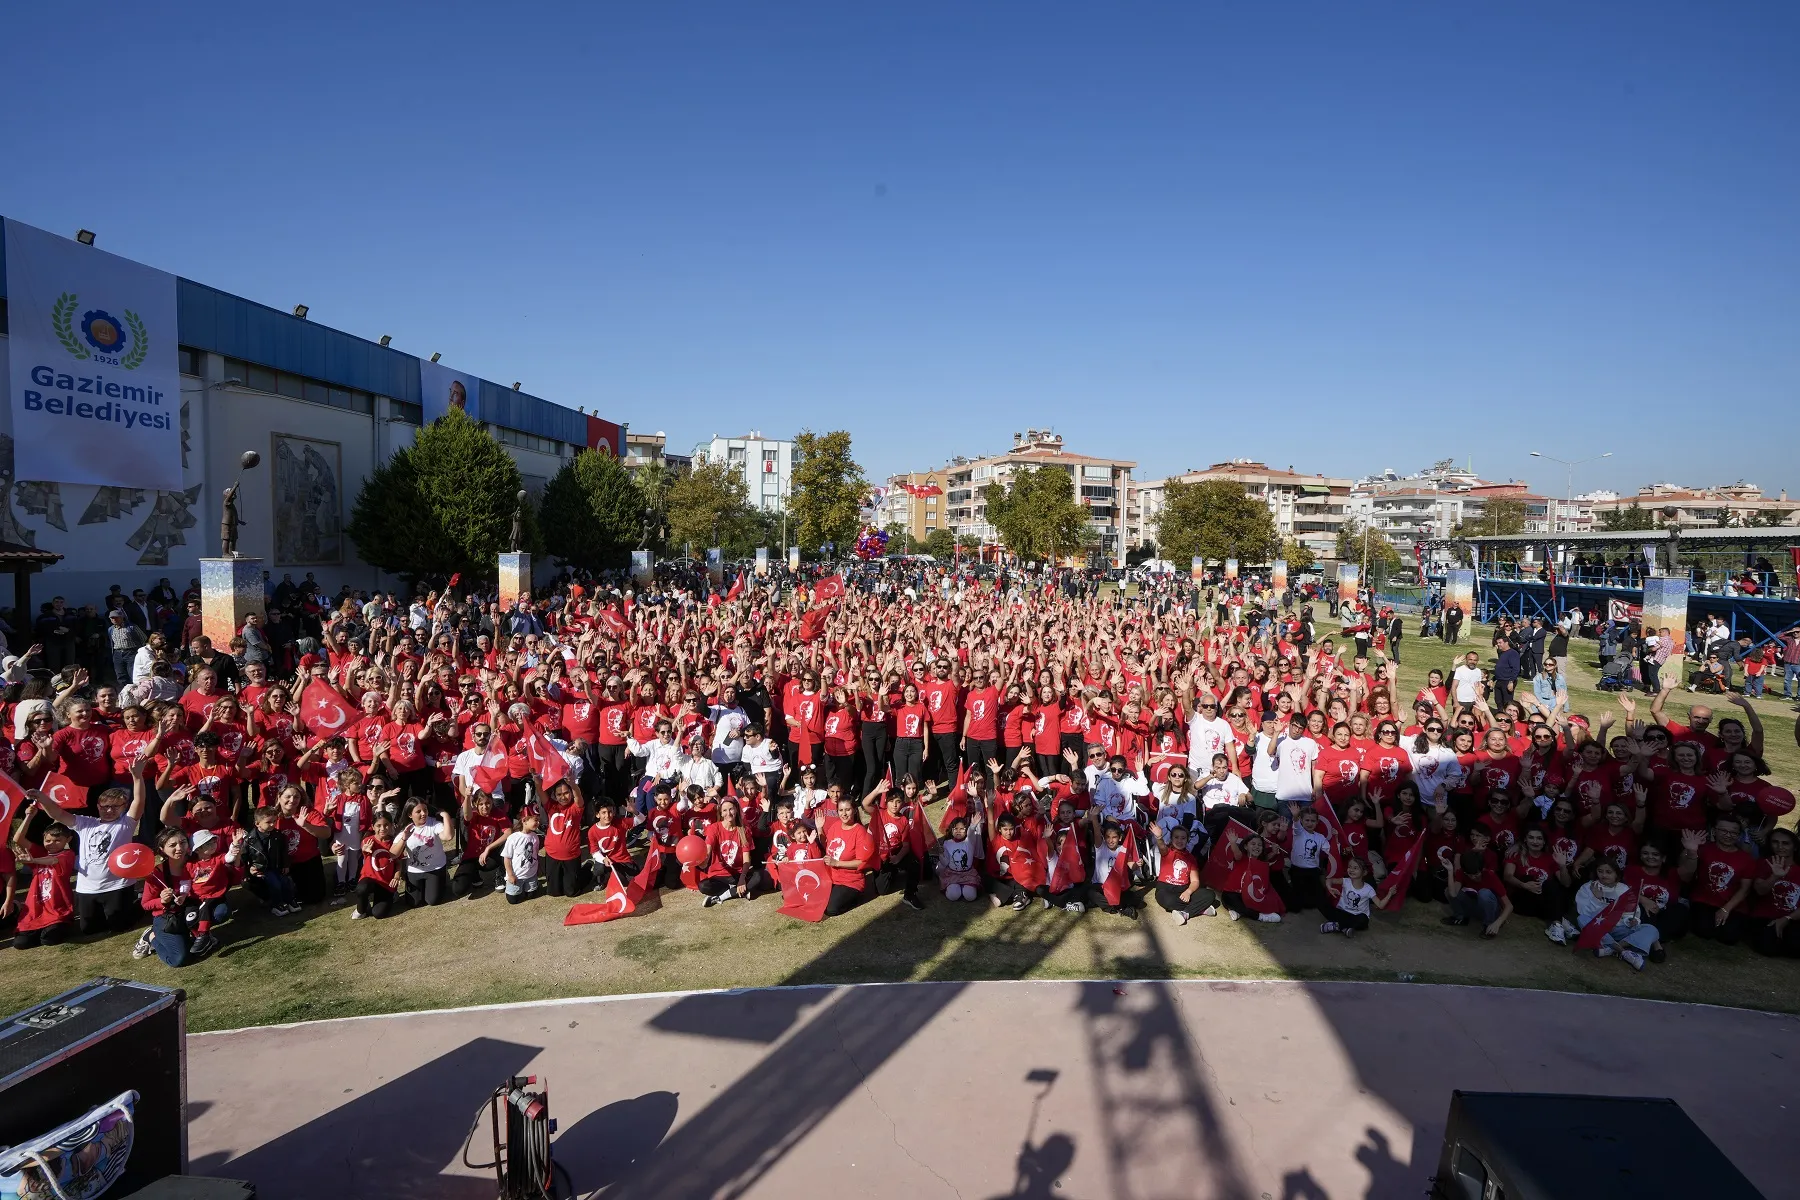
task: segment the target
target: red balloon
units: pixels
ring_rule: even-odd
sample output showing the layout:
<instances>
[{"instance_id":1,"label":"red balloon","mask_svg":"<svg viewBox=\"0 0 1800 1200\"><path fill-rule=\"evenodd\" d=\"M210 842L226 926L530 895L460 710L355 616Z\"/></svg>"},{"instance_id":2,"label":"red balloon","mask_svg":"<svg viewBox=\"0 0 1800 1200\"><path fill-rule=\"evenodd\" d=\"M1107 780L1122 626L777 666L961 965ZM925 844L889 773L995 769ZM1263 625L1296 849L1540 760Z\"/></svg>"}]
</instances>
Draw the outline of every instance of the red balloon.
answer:
<instances>
[{"instance_id":1,"label":"red balloon","mask_svg":"<svg viewBox=\"0 0 1800 1200\"><path fill-rule=\"evenodd\" d=\"M112 874L123 879L142 880L155 870L155 856L150 848L140 843L128 842L115 847L108 856L108 867Z\"/></svg>"},{"instance_id":2,"label":"red balloon","mask_svg":"<svg viewBox=\"0 0 1800 1200\"><path fill-rule=\"evenodd\" d=\"M683 865L696 866L704 862L707 856L707 843L703 838L690 834L680 839L675 845L675 855Z\"/></svg>"}]
</instances>

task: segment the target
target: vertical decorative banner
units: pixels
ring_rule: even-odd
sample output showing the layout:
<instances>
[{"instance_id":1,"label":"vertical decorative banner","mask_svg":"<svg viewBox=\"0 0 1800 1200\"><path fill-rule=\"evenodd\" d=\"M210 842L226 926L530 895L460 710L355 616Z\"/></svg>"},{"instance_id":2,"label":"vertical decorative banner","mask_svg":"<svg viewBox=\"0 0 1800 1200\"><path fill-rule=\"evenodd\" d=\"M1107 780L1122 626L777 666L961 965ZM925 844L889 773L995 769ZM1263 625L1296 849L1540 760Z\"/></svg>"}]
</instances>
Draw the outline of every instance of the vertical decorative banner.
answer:
<instances>
[{"instance_id":1,"label":"vertical decorative banner","mask_svg":"<svg viewBox=\"0 0 1800 1200\"><path fill-rule=\"evenodd\" d=\"M428 424L443 416L452 408L463 410L473 419L479 420L479 380L474 376L459 372L438 363L422 360L419 364L421 383L421 403L423 421Z\"/></svg>"},{"instance_id":2,"label":"vertical decorative banner","mask_svg":"<svg viewBox=\"0 0 1800 1200\"><path fill-rule=\"evenodd\" d=\"M1204 576L1204 562L1201 556L1196 555L1191 558L1191 581L1196 586L1202 585Z\"/></svg>"},{"instance_id":3,"label":"vertical decorative banner","mask_svg":"<svg viewBox=\"0 0 1800 1200\"><path fill-rule=\"evenodd\" d=\"M1236 581L1239 577L1239 564L1237 558L1226 558L1224 565L1224 578L1228 581Z\"/></svg>"},{"instance_id":4,"label":"vertical decorative banner","mask_svg":"<svg viewBox=\"0 0 1800 1200\"><path fill-rule=\"evenodd\" d=\"M1279 592L1285 590L1288 585L1288 562L1284 559L1276 559L1272 565L1270 579L1270 586L1272 590Z\"/></svg>"},{"instance_id":5,"label":"vertical decorative banner","mask_svg":"<svg viewBox=\"0 0 1800 1200\"><path fill-rule=\"evenodd\" d=\"M798 572L800 565L800 551L798 545L789 546L787 555L788 561L788 568L790 572Z\"/></svg>"},{"instance_id":6,"label":"vertical decorative banner","mask_svg":"<svg viewBox=\"0 0 1800 1200\"><path fill-rule=\"evenodd\" d=\"M633 583L641 587L648 587L653 581L653 559L652 552L645 550L632 551L631 579Z\"/></svg>"},{"instance_id":7,"label":"vertical decorative banner","mask_svg":"<svg viewBox=\"0 0 1800 1200\"><path fill-rule=\"evenodd\" d=\"M1355 604L1360 578L1360 565L1353 563L1339 563L1337 576L1339 604Z\"/></svg>"},{"instance_id":8,"label":"vertical decorative banner","mask_svg":"<svg viewBox=\"0 0 1800 1200\"><path fill-rule=\"evenodd\" d=\"M1690 582L1686 577L1660 576L1644 580L1641 625L1646 636L1666 630L1672 642L1673 652L1658 673L1665 684L1671 681L1679 684L1684 678L1684 662L1688 616Z\"/></svg>"},{"instance_id":9,"label":"vertical decorative banner","mask_svg":"<svg viewBox=\"0 0 1800 1200\"><path fill-rule=\"evenodd\" d=\"M1657 547L1655 543L1646 542L1642 546L1642 554L1645 566L1645 574L1654 575L1657 570Z\"/></svg>"},{"instance_id":10,"label":"vertical decorative banner","mask_svg":"<svg viewBox=\"0 0 1800 1200\"><path fill-rule=\"evenodd\" d=\"M14 479L179 492L183 485L182 435L175 276L8 219L4 221Z\"/></svg>"},{"instance_id":11,"label":"vertical decorative banner","mask_svg":"<svg viewBox=\"0 0 1800 1200\"><path fill-rule=\"evenodd\" d=\"M1444 607L1446 612L1451 608L1459 608L1463 613L1465 627L1473 623L1474 617L1474 598L1475 570L1466 568L1446 570Z\"/></svg>"},{"instance_id":12,"label":"vertical decorative banner","mask_svg":"<svg viewBox=\"0 0 1800 1200\"><path fill-rule=\"evenodd\" d=\"M724 579L724 567L721 548L708 548L706 554L707 574L714 587L722 586Z\"/></svg>"},{"instance_id":13,"label":"vertical decorative banner","mask_svg":"<svg viewBox=\"0 0 1800 1200\"><path fill-rule=\"evenodd\" d=\"M755 553L755 572L758 577L766 577L769 572L769 549L765 547L758 547Z\"/></svg>"}]
</instances>

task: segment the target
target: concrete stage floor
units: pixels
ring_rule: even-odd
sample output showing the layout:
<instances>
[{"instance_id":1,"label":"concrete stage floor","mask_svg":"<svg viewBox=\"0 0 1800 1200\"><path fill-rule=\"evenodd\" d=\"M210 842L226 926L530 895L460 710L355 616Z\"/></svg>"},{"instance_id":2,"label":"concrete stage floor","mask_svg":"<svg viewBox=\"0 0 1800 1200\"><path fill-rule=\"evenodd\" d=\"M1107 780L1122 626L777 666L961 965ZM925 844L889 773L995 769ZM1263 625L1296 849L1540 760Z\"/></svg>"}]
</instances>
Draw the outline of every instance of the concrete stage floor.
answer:
<instances>
[{"instance_id":1,"label":"concrete stage floor","mask_svg":"<svg viewBox=\"0 0 1800 1200\"><path fill-rule=\"evenodd\" d=\"M1752 1012L1568 994L1400 984L1253 982L991 982L876 985L614 998L369 1018L198 1035L189 1039L190 1147L196 1173L254 1179L263 1198L475 1200L495 1195L493 1176L463 1166L463 1139L499 1080L519 1072L546 1077L560 1130L553 1146L581 1197L937 1198L1052 1197L1068 1200L1210 1197L1279 1200L1420 1197L1435 1166L1451 1088L1672 1096L1769 1197L1800 1196L1799 1018ZM469 1157L485 1163L492 1147L484 1114Z\"/></svg>"}]
</instances>

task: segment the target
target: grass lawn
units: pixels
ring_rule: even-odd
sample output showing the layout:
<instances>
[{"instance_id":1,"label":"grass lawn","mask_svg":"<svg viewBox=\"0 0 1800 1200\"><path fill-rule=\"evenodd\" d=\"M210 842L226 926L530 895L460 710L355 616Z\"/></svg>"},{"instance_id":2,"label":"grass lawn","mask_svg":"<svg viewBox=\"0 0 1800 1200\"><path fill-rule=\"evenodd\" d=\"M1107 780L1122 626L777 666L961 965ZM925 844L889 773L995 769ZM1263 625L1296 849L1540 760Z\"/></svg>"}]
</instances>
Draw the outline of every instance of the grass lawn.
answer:
<instances>
[{"instance_id":1,"label":"grass lawn","mask_svg":"<svg viewBox=\"0 0 1800 1200\"><path fill-rule=\"evenodd\" d=\"M1321 936L1304 917L1276 926L1209 919L1179 928L1161 911L1147 912L1142 926L1100 913L1022 912L946 902L931 892L924 913L909 912L892 896L815 927L777 915L774 898L702 910L694 893L670 895L660 910L600 926L561 927L568 902L543 899L512 908L496 895L379 921L351 922L348 907L301 918L270 920L254 909L222 929L224 948L213 958L180 971L130 958L130 937L2 954L0 1012L14 1011L94 976L105 975L188 989L192 1027L202 1030L382 1012L582 995L783 984L958 979L1133 977L1279 978L1451 982L1609 993L1800 1012L1800 962L1765 960L1744 947L1726 949L1685 939L1672 946L1669 962L1636 974L1616 960L1598 961L1550 945L1534 921L1514 920L1493 944L1437 923L1442 909L1415 904L1354 940ZM1774 777L1791 787L1800 774L1792 704L1766 699L1759 703ZM1615 702L1589 686L1596 675L1592 643L1577 643L1572 698L1576 711L1596 717ZM1403 644L1402 681L1409 696L1431 667L1449 665L1450 647L1411 639ZM1487 657L1490 631L1477 626L1471 643ZM1682 692L1672 715L1684 716L1688 694Z\"/></svg>"}]
</instances>

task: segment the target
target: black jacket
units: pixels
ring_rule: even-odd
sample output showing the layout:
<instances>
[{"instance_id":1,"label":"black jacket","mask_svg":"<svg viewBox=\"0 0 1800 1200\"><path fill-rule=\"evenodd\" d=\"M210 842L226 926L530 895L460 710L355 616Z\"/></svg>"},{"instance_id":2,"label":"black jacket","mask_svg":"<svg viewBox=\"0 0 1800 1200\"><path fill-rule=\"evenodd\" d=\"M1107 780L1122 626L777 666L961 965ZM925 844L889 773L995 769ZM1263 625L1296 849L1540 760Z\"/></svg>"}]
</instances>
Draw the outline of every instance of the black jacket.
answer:
<instances>
[{"instance_id":1,"label":"black jacket","mask_svg":"<svg viewBox=\"0 0 1800 1200\"><path fill-rule=\"evenodd\" d=\"M286 871L289 864L287 840L286 835L278 828L265 834L253 828L247 833L243 848L244 861L247 867L254 866L261 867L265 875L279 875Z\"/></svg>"}]
</instances>

